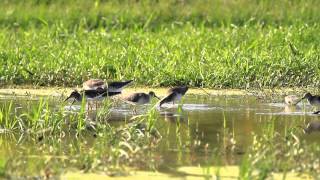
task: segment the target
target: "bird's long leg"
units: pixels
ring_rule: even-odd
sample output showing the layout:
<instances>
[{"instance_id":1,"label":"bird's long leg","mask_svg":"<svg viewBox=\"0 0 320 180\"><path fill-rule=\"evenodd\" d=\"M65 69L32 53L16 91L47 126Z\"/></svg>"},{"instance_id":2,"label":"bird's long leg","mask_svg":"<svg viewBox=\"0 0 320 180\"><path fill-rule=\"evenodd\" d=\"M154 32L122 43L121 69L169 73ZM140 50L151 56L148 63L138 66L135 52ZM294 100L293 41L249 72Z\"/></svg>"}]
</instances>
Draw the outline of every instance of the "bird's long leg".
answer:
<instances>
[{"instance_id":1,"label":"bird's long leg","mask_svg":"<svg viewBox=\"0 0 320 180\"><path fill-rule=\"evenodd\" d=\"M75 98L70 105L70 111L71 109L71 108L75 101Z\"/></svg>"},{"instance_id":2,"label":"bird's long leg","mask_svg":"<svg viewBox=\"0 0 320 180\"><path fill-rule=\"evenodd\" d=\"M132 105L133 109L133 111L132 109L133 114L137 114L136 107L135 105Z\"/></svg>"},{"instance_id":3,"label":"bird's long leg","mask_svg":"<svg viewBox=\"0 0 320 180\"><path fill-rule=\"evenodd\" d=\"M312 106L312 111L317 112L315 111L319 111L318 110L317 106Z\"/></svg>"},{"instance_id":4,"label":"bird's long leg","mask_svg":"<svg viewBox=\"0 0 320 180\"><path fill-rule=\"evenodd\" d=\"M88 102L90 110L91 112L93 109L93 107L92 102Z\"/></svg>"}]
</instances>

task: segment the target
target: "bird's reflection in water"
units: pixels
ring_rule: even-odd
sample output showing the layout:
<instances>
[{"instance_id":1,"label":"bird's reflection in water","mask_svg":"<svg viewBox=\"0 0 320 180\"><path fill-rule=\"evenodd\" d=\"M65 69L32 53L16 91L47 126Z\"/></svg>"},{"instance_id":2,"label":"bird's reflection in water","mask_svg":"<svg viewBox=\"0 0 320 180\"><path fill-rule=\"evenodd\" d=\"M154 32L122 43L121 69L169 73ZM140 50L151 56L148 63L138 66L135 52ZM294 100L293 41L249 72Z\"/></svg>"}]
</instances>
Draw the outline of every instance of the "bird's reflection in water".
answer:
<instances>
[{"instance_id":1,"label":"bird's reflection in water","mask_svg":"<svg viewBox=\"0 0 320 180\"><path fill-rule=\"evenodd\" d=\"M287 113L293 113L301 110L301 108L299 106L287 105L284 107L284 112Z\"/></svg>"},{"instance_id":2,"label":"bird's reflection in water","mask_svg":"<svg viewBox=\"0 0 320 180\"><path fill-rule=\"evenodd\" d=\"M313 132L315 132L320 131L320 121L311 121L313 122L309 122L306 127L305 127L303 131L305 132L303 133L309 134Z\"/></svg>"},{"instance_id":3,"label":"bird's reflection in water","mask_svg":"<svg viewBox=\"0 0 320 180\"><path fill-rule=\"evenodd\" d=\"M161 112L160 115L160 116L165 118L163 119L167 122L177 122L177 121L181 122L185 122L186 117L183 116L182 113L178 114L173 112L167 111L163 111L165 112Z\"/></svg>"}]
</instances>

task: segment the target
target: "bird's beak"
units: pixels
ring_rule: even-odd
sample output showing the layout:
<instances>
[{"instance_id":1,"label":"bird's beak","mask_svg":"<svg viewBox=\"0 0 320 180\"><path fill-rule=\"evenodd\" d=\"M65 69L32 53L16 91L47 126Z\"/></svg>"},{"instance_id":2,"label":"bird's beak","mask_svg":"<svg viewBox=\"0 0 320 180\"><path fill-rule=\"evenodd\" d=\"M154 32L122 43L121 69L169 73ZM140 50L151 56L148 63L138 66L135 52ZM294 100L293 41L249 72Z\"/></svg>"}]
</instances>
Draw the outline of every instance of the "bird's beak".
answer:
<instances>
[{"instance_id":1,"label":"bird's beak","mask_svg":"<svg viewBox=\"0 0 320 180\"><path fill-rule=\"evenodd\" d=\"M72 98L70 94L70 96L63 101L65 102L71 98Z\"/></svg>"},{"instance_id":2,"label":"bird's beak","mask_svg":"<svg viewBox=\"0 0 320 180\"><path fill-rule=\"evenodd\" d=\"M159 97L155 95L154 97L155 97L159 100L161 99Z\"/></svg>"}]
</instances>

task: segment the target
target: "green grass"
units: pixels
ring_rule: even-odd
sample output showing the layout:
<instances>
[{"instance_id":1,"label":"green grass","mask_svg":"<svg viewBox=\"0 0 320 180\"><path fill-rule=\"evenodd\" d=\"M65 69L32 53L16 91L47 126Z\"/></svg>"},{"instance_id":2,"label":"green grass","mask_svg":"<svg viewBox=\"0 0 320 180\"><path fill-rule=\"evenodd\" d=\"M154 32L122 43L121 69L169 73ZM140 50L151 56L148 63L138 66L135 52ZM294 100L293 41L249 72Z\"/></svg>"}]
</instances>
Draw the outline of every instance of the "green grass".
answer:
<instances>
[{"instance_id":1,"label":"green grass","mask_svg":"<svg viewBox=\"0 0 320 180\"><path fill-rule=\"evenodd\" d=\"M252 88L306 86L318 87L320 80L319 65L319 49L320 39L318 35L320 28L320 5L313 0L303 1L294 0L276 1L255 1L251 0L231 1L214 0L198 1L176 1L172 0L164 1L106 1L33 1L5 2L0 3L0 67L0 85L31 84L43 86L72 86L79 85L88 78L99 78L111 80L118 79L134 79L138 85L159 86L165 86L181 84L187 84L191 86L198 86L222 88Z\"/></svg>"},{"instance_id":2,"label":"green grass","mask_svg":"<svg viewBox=\"0 0 320 180\"><path fill-rule=\"evenodd\" d=\"M117 173L125 173L124 169L142 161L146 164L151 163L142 157L146 151L157 145L161 137L154 123L156 117L154 109L138 119L129 123L122 123L119 127L112 126L108 123L111 104L110 100L105 102L101 110L86 112L85 101L82 101L78 112L74 111L72 112L65 110L66 104L61 103L53 107L52 102L47 99L41 99L37 102L27 101L22 108L15 100L8 103L1 104L0 115L0 144L2 148L0 153L5 155L6 159L0 159L0 177L37 177L56 176L64 173L62 167L81 170L83 172L98 172L102 171L110 174ZM16 136L20 139L17 141ZM50 171L49 175L46 171ZM96 114L94 117L92 113ZM64 148L68 149L66 152Z\"/></svg>"}]
</instances>

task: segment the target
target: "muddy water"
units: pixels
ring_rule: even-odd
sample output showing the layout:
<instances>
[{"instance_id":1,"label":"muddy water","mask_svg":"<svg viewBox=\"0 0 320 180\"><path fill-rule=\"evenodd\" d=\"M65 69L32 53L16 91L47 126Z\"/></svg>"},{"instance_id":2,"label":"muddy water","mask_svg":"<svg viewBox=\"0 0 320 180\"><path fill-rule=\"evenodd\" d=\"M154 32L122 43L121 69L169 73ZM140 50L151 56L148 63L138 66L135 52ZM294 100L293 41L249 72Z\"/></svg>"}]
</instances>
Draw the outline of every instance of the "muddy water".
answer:
<instances>
[{"instance_id":1,"label":"muddy water","mask_svg":"<svg viewBox=\"0 0 320 180\"><path fill-rule=\"evenodd\" d=\"M253 96L222 96L188 95L184 99L184 103L181 111L177 110L177 105L168 104L159 110L159 117L156 123L162 138L158 145L150 151L148 155L150 162L142 165L138 168L146 170L157 170L162 172L175 174L175 169L181 166L193 166L209 164L236 165L240 163L240 159L252 142L254 134L263 134L268 126L273 125L276 133L284 134L286 128L297 128L301 140L305 140L309 142L316 142L320 133L316 132L308 134L304 134L301 127L305 127L310 122L318 122L320 117L312 114L313 110L307 103L302 102L295 107L288 107L283 103L281 98L272 101L260 100ZM56 141L52 139L42 142L47 144L49 150L39 156L47 156L40 161L38 159L27 161L23 158L37 156L38 147L37 137L30 137L19 134L0 134L0 155L10 161L10 165L14 168L21 168L31 173L46 165L45 161L49 161L51 156L55 156L56 150L63 151L63 157L59 152L59 158L66 159L71 156L74 158L83 158L76 156L77 152L94 148L98 144L103 143L104 139L87 136L78 139L71 136ZM132 107L119 102L116 106L112 107L108 122L113 126L118 126L124 123L128 119L133 116ZM14 98L14 105L23 107L28 105L25 98ZM143 113L147 108L147 106L137 107L137 113ZM10 98L1 98L0 105L10 100ZM67 169L70 164L66 163L62 169ZM78 105L73 105L72 109L77 111ZM53 108L58 101L53 101L51 105ZM33 98L32 102L36 103L38 101Z\"/></svg>"}]
</instances>

